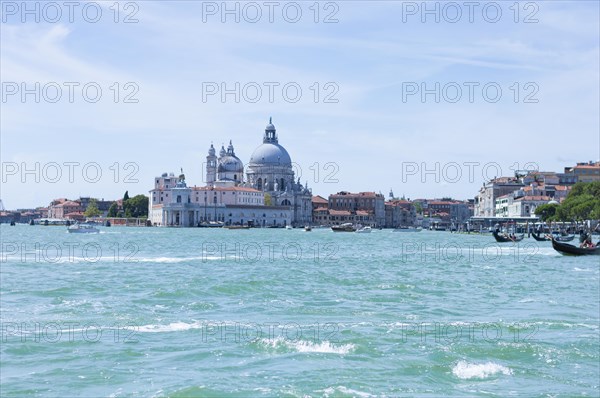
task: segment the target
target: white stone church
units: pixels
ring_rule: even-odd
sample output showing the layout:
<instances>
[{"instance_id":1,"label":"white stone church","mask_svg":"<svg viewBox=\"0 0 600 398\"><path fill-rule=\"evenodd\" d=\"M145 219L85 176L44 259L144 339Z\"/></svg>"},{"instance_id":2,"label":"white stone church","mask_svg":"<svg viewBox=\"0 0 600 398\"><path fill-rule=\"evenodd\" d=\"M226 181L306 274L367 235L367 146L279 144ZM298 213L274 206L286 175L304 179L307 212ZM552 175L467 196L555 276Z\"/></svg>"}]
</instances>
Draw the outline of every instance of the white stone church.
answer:
<instances>
[{"instance_id":1,"label":"white stone church","mask_svg":"<svg viewBox=\"0 0 600 398\"><path fill-rule=\"evenodd\" d=\"M246 177L244 181L244 165L236 155L231 140L227 149L222 146L218 158L212 143L208 152L206 167L206 186L188 187L183 173L177 177L172 173L165 173L155 178L154 189L150 191L149 218L153 225L160 226L189 227L205 225L209 223L220 222L226 225L248 225L258 227L304 226L311 223L312 217L311 191L294 178L291 159L286 149L279 144L275 127L270 121L265 130L262 144L253 152L246 170Z\"/></svg>"}]
</instances>

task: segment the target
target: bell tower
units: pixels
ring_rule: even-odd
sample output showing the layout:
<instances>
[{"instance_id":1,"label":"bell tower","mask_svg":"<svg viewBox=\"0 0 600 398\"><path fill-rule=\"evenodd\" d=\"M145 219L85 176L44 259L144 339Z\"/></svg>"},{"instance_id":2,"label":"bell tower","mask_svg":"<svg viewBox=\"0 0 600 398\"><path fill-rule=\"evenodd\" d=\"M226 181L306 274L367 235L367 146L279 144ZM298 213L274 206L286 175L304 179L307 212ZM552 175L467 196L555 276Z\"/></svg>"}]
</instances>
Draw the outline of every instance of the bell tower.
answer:
<instances>
[{"instance_id":1,"label":"bell tower","mask_svg":"<svg viewBox=\"0 0 600 398\"><path fill-rule=\"evenodd\" d=\"M206 179L206 184L212 184L216 181L217 165L217 158L215 153L215 149L212 143L209 150L207 158Z\"/></svg>"}]
</instances>

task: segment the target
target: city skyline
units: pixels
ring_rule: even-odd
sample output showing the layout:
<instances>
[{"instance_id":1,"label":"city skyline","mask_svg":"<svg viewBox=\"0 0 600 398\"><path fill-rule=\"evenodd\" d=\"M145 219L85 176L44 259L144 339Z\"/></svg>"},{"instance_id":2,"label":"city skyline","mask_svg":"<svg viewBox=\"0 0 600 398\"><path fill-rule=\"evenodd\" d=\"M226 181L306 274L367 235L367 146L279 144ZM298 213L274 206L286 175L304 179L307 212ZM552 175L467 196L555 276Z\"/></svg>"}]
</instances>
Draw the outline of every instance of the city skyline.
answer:
<instances>
[{"instance_id":1,"label":"city skyline","mask_svg":"<svg viewBox=\"0 0 600 398\"><path fill-rule=\"evenodd\" d=\"M302 3L302 18L294 23L275 12L273 24L266 20L249 22L249 11L239 5L239 22L206 4L139 2L136 9L121 8L114 23L115 11L108 3L99 2L104 14L99 23L89 23L76 12L73 23L64 18L54 23L42 14L40 23L22 23L19 11L3 10L1 63L3 88L1 116L2 199L6 208L40 206L59 196L120 197L124 191L147 194L146 183L160 171L184 169L190 181L203 181L202 161L208 145L215 136L232 139L242 160L247 163L267 118L272 115L284 140L314 194L325 195L342 190L388 192L391 187L397 196L473 198L482 184L488 179L533 166L543 171L560 171L562 167L599 158L598 90L599 80L597 3L537 3L537 9L515 9L504 3L497 23L477 9L470 23L467 9L461 10L462 19L455 23L440 2L437 16L407 6L421 3L363 2L320 4L317 24L311 5ZM71 183L65 163L98 163L103 177L92 184L78 173ZM88 102L79 89L92 81L102 89L103 97L97 102ZM50 163L61 165L62 179L50 183L41 174ZM77 82L73 103L69 102L68 82ZM38 183L34 173L23 176L22 164L31 171L38 162ZM56 85L62 90L62 98L51 103ZM36 93L24 94L20 89L37 90L41 101L35 102ZM498 101L492 98L497 87L503 91ZM332 171L337 182L324 182ZM303 90L295 103L294 89ZM253 103L258 89L263 96ZM136 23L123 23L128 15ZM128 176L137 183L123 183ZM460 178L453 174L459 165ZM14 164L20 169L11 175ZM458 91L463 95L454 103Z\"/></svg>"}]
</instances>

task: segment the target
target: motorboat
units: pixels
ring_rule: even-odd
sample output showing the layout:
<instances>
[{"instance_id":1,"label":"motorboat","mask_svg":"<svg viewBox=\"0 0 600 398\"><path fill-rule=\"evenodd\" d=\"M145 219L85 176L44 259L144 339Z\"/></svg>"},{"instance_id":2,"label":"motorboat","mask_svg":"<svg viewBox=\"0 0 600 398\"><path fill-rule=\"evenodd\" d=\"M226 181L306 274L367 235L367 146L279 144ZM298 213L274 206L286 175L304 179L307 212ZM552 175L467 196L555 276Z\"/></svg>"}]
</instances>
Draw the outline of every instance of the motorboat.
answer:
<instances>
[{"instance_id":1,"label":"motorboat","mask_svg":"<svg viewBox=\"0 0 600 398\"><path fill-rule=\"evenodd\" d=\"M307 225L307 226L304 227L304 230L307 232L312 231L312 227Z\"/></svg>"},{"instance_id":2,"label":"motorboat","mask_svg":"<svg viewBox=\"0 0 600 398\"><path fill-rule=\"evenodd\" d=\"M222 227L224 226L224 222L218 221L210 221L206 222L206 221L198 224L199 227L208 228L215 228Z\"/></svg>"},{"instance_id":3,"label":"motorboat","mask_svg":"<svg viewBox=\"0 0 600 398\"><path fill-rule=\"evenodd\" d=\"M370 226L366 226L361 228L357 230L356 229L356 233L371 233L372 229Z\"/></svg>"},{"instance_id":4,"label":"motorboat","mask_svg":"<svg viewBox=\"0 0 600 398\"><path fill-rule=\"evenodd\" d=\"M356 227L354 227L352 223L343 223L345 224L337 225L331 227L332 231L337 232L354 232L356 231Z\"/></svg>"},{"instance_id":5,"label":"motorboat","mask_svg":"<svg viewBox=\"0 0 600 398\"><path fill-rule=\"evenodd\" d=\"M68 232L71 233L98 233L101 231L93 225L84 223L76 223L68 227Z\"/></svg>"},{"instance_id":6,"label":"motorboat","mask_svg":"<svg viewBox=\"0 0 600 398\"><path fill-rule=\"evenodd\" d=\"M293 229L292 226L288 225L286 225L285 229L288 230L292 230Z\"/></svg>"}]
</instances>

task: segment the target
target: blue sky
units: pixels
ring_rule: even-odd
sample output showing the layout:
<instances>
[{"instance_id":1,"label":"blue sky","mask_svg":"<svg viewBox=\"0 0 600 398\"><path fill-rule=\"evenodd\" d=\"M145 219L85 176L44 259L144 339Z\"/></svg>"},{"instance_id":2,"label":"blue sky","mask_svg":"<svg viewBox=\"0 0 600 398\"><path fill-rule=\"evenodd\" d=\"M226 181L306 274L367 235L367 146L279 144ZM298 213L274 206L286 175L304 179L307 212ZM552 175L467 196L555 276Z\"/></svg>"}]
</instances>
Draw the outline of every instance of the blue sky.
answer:
<instances>
[{"instance_id":1,"label":"blue sky","mask_svg":"<svg viewBox=\"0 0 600 398\"><path fill-rule=\"evenodd\" d=\"M444 2L427 2L429 8L439 7L441 20L422 12L422 2L369 1L319 2L319 23L315 23L314 2L277 2L271 24L265 2L255 2L264 15L256 24L246 20L255 14L243 14L244 2L239 2L240 22L231 15L221 22L221 2L143 1L119 3L119 23L114 23L114 1L91 3L88 18L99 4L103 14L97 23L90 23L82 16L83 3L74 11L72 23L65 7L58 22L40 2L40 23L31 15L22 15L21 2L2 2L1 47L1 155L3 166L1 197L7 209L47 205L53 198L87 196L116 199L125 191L148 194L155 176L183 168L189 184L203 185L202 165L211 142L218 146L232 139L238 156L246 164L253 150L261 143L264 127L272 115L282 145L287 148L303 181L323 196L342 190L389 192L410 197L473 197L486 176L511 175L514 169L537 165L540 169L557 171L576 162L600 159L599 92L599 3L594 1L542 2L477 2L470 22L467 7L460 1L453 10ZM252 81L263 88L263 97L253 104L246 96L235 102L233 96L209 95L203 100L203 87L213 84L234 88L237 81L241 88ZM36 103L33 95L9 94L14 87L34 87L36 81L43 87L52 81L62 87L62 98L55 103L49 102L51 90ZM91 81L103 90L97 103L87 103L79 89ZM303 90L297 102L286 101L281 88L290 82ZM435 88L439 83L440 101L435 103L435 95L409 95L407 89ZM287 7L287 19L295 17L296 3L303 13L296 24L285 20L281 9ZM78 83L71 104L64 81ZM137 88L136 103L124 103L124 96ZM123 23L123 18L134 11L138 23ZM265 82L276 84L272 103ZM337 23L322 23L325 16L333 12ZM88 175L82 176L83 165L93 163ZM114 102L115 82L119 83L119 101ZM77 162L70 180L68 162ZM468 83L473 87L473 101L468 101ZM503 91L493 103L495 86ZM481 89L487 84L491 89L486 98ZM327 93L338 102L325 103ZM456 86L463 94L455 103ZM463 15L453 24L457 8ZM61 177L57 177L55 164L60 165ZM316 81L320 98L315 102ZM23 165L34 172L23 173ZM503 14L494 16L498 6ZM102 177L94 175L98 166Z\"/></svg>"}]
</instances>

